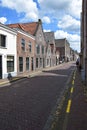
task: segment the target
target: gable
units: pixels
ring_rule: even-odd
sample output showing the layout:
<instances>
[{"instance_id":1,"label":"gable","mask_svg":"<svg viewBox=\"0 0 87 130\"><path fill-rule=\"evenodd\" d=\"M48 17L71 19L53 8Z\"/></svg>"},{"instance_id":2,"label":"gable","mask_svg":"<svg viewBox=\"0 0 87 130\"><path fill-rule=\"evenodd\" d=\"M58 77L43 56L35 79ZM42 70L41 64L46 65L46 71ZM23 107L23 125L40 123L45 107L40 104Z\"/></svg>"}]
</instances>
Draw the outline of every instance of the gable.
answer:
<instances>
[{"instance_id":1,"label":"gable","mask_svg":"<svg viewBox=\"0 0 87 130\"><path fill-rule=\"evenodd\" d=\"M41 24L39 24L36 34L36 43L39 44L46 45L46 42L44 36L43 29Z\"/></svg>"}]
</instances>

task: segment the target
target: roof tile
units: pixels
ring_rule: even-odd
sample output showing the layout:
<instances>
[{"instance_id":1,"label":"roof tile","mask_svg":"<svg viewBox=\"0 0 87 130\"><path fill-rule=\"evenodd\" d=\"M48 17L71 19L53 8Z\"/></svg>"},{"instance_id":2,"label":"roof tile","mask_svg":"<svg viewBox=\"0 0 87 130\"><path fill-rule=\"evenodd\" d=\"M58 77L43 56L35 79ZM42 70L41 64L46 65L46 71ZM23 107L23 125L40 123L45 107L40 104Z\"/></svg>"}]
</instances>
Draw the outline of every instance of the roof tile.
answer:
<instances>
[{"instance_id":1,"label":"roof tile","mask_svg":"<svg viewBox=\"0 0 87 130\"><path fill-rule=\"evenodd\" d=\"M38 23L39 22L34 22L30 23L19 23L6 25L12 28L19 28L26 32L30 33L31 35L35 35L36 29L37 31Z\"/></svg>"}]
</instances>

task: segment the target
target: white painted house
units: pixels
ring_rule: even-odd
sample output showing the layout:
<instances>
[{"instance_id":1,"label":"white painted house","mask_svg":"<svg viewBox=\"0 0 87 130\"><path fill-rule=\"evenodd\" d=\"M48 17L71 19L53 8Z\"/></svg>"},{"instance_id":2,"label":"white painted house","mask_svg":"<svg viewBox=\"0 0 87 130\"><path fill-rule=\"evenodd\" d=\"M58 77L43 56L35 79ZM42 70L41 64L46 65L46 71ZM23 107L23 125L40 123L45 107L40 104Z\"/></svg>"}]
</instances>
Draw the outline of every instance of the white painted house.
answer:
<instances>
[{"instance_id":1,"label":"white painted house","mask_svg":"<svg viewBox=\"0 0 87 130\"><path fill-rule=\"evenodd\" d=\"M17 74L17 51L16 46L17 32L14 30L8 27L3 24L0 23L0 79L3 79L7 78L9 73L13 76L16 76Z\"/></svg>"}]
</instances>

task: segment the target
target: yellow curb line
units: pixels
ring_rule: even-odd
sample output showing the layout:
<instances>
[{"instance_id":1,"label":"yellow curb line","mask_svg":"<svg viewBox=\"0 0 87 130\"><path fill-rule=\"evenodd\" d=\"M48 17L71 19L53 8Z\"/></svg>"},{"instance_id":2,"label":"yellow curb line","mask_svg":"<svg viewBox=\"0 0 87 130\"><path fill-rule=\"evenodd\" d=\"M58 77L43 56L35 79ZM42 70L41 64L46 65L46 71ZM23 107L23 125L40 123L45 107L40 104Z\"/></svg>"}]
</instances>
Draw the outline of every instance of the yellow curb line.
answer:
<instances>
[{"instance_id":1,"label":"yellow curb line","mask_svg":"<svg viewBox=\"0 0 87 130\"><path fill-rule=\"evenodd\" d=\"M72 94L74 90L73 86L70 91Z\"/></svg>"},{"instance_id":2,"label":"yellow curb line","mask_svg":"<svg viewBox=\"0 0 87 130\"><path fill-rule=\"evenodd\" d=\"M72 80L72 85L74 85L74 80Z\"/></svg>"},{"instance_id":3,"label":"yellow curb line","mask_svg":"<svg viewBox=\"0 0 87 130\"><path fill-rule=\"evenodd\" d=\"M68 100L68 105L67 106L66 113L70 113L71 101L72 100Z\"/></svg>"}]
</instances>

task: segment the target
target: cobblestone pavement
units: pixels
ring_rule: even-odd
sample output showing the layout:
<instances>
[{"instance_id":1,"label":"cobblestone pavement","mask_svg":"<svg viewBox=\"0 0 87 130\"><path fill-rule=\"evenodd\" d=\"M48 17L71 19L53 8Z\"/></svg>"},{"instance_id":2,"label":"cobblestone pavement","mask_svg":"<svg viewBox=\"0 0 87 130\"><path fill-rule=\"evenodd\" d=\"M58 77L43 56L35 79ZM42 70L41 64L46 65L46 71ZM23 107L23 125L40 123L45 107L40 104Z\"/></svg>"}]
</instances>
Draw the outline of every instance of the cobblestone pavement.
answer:
<instances>
[{"instance_id":1,"label":"cobblestone pavement","mask_svg":"<svg viewBox=\"0 0 87 130\"><path fill-rule=\"evenodd\" d=\"M72 64L68 64L64 66L62 66L58 69L47 71L42 74L32 78L28 78L20 80L8 86L0 88L0 130L42 130L49 116L51 111L55 105L57 100L60 96L61 91L63 90L71 72L74 67L74 65Z\"/></svg>"}]
</instances>

